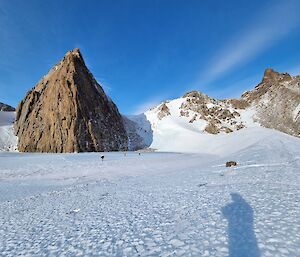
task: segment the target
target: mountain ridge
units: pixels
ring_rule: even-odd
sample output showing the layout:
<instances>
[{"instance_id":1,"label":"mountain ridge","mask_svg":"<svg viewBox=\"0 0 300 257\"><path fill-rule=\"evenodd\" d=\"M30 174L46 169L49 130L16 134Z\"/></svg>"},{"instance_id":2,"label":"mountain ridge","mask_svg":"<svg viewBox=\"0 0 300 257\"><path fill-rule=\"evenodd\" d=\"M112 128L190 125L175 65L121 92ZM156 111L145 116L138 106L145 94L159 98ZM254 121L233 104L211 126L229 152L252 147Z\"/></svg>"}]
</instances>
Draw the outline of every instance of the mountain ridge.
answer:
<instances>
[{"instance_id":1,"label":"mountain ridge","mask_svg":"<svg viewBox=\"0 0 300 257\"><path fill-rule=\"evenodd\" d=\"M19 151L32 152L69 152L112 151L123 150L127 149L127 137L121 116L115 104L106 95L91 73L86 66L83 58L78 48L67 52L65 56L38 82L34 88L27 93L25 97L20 103L16 111L15 132L19 139L18 146Z\"/></svg>"},{"instance_id":2,"label":"mountain ridge","mask_svg":"<svg viewBox=\"0 0 300 257\"><path fill-rule=\"evenodd\" d=\"M300 137L300 76L291 76L287 73L281 73L269 68L265 70L263 77L260 83L252 89L242 94L240 98L216 99L196 90L189 91L181 97L171 100L164 101L157 106L139 115L121 115L116 106L104 92L85 65L84 60L78 48L66 54L36 85L19 104L16 114L15 131L19 140L18 151L63 152L136 150L147 148L168 151L180 151L180 147L186 151L190 148L196 151L207 138L214 136L221 138L244 129L253 129L259 134L259 128L274 129L296 137ZM11 138L16 141L14 136L9 134L13 131L6 123L5 131L6 135L5 139L6 145L5 149L15 149L14 144L8 142ZM50 87L55 92L49 99L41 97ZM75 61L81 63L78 68L69 65ZM43 102L48 103L47 108L43 109ZM42 137L44 146L38 146ZM43 122L50 119L50 124ZM75 98L75 102L69 100ZM80 122L76 117L80 116ZM86 84L89 89L85 89Z\"/></svg>"},{"instance_id":3,"label":"mountain ridge","mask_svg":"<svg viewBox=\"0 0 300 257\"><path fill-rule=\"evenodd\" d=\"M13 112L15 111L15 108L7 104L0 102L0 111L4 111Z\"/></svg>"},{"instance_id":4,"label":"mountain ridge","mask_svg":"<svg viewBox=\"0 0 300 257\"><path fill-rule=\"evenodd\" d=\"M186 93L181 97L171 100L167 100L145 112L144 114L146 118L151 125L153 137L153 142L148 147L160 149L157 145L161 146L165 138L172 134L175 140L180 133L187 135L192 132L196 132L195 138L204 134L226 134L246 128L257 127L263 127L277 130L293 136L300 137L300 76L291 76L287 73L280 73L269 68L265 70L262 80L254 89L247 91L239 98L233 98L218 100L196 90L191 91ZM143 129L145 121L136 126L139 130Z\"/></svg>"}]
</instances>

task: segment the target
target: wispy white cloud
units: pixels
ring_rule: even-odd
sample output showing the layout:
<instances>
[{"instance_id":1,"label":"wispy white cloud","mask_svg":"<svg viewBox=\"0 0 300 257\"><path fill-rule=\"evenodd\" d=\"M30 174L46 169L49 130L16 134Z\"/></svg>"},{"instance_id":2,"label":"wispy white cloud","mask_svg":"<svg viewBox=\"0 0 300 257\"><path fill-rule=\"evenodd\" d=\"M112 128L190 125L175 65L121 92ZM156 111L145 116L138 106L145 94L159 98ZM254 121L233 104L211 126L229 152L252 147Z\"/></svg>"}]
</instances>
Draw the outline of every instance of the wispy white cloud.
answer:
<instances>
[{"instance_id":1,"label":"wispy white cloud","mask_svg":"<svg viewBox=\"0 0 300 257\"><path fill-rule=\"evenodd\" d=\"M112 85L111 87L110 83L106 82L108 81L102 77L95 77L96 80L107 94L111 92L112 90Z\"/></svg>"},{"instance_id":2,"label":"wispy white cloud","mask_svg":"<svg viewBox=\"0 0 300 257\"><path fill-rule=\"evenodd\" d=\"M143 113L152 108L157 106L158 105L163 101L162 98L153 98L155 99L151 99L136 106L133 111L133 112L131 113L135 115Z\"/></svg>"},{"instance_id":3,"label":"wispy white cloud","mask_svg":"<svg viewBox=\"0 0 300 257\"><path fill-rule=\"evenodd\" d=\"M242 29L238 35L230 40L226 46L215 54L211 60L206 71L204 71L201 81L203 83L209 83L235 68L239 65L244 64L254 58L288 34L299 25L300 18L299 14L300 8L300 1L296 0L286 0L284 1L277 1L276 5L270 1L269 5L258 15L252 20L256 20L251 25Z\"/></svg>"},{"instance_id":4,"label":"wispy white cloud","mask_svg":"<svg viewBox=\"0 0 300 257\"><path fill-rule=\"evenodd\" d=\"M237 80L230 83L227 83L218 88L217 89L213 88L212 89L207 91L209 95L218 99L233 98L239 98L245 91L253 89L261 80L263 75L259 73L255 75L244 78L240 80Z\"/></svg>"}]
</instances>

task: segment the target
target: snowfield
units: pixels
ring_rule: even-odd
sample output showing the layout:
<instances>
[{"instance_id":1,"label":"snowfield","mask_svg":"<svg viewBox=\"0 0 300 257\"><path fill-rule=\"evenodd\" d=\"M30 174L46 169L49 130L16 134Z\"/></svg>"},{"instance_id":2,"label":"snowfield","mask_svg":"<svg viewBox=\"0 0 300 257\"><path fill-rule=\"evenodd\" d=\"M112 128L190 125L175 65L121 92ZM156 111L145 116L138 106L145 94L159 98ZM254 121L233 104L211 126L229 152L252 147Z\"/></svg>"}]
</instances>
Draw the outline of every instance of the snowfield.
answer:
<instances>
[{"instance_id":1,"label":"snowfield","mask_svg":"<svg viewBox=\"0 0 300 257\"><path fill-rule=\"evenodd\" d=\"M210 102L205 104L208 109L219 108L224 111L225 110L232 113L236 112L239 115L232 118L218 120L222 126L231 127L232 131L237 131L237 124L243 125L242 132L232 135L223 131L217 134L209 134L205 130L210 121L201 118L199 113L192 110L200 104L190 104L194 98L188 97L182 97L173 100L164 102L140 115L133 115L125 117L136 124L136 132L144 143L132 141L131 149L135 150L135 142L138 145L144 145L152 149L166 152L213 153L215 154L221 151L228 151L223 147L229 144L226 142L236 140L240 141L249 140L245 136L250 137L250 143L253 143L253 135L257 136L261 139L260 131L261 127L257 120L255 106L251 106L244 109L235 109L231 106L219 101L216 105L211 98ZM250 133L243 131L245 128L249 131L254 131ZM240 147L240 144L235 144L234 152L236 147ZM207 119L212 117L208 114ZM166 109L162 110L163 105ZM266 136L264 131L263 136ZM238 135L239 139L235 137Z\"/></svg>"},{"instance_id":2,"label":"snowfield","mask_svg":"<svg viewBox=\"0 0 300 257\"><path fill-rule=\"evenodd\" d=\"M140 153L135 152L123 153L105 153L104 162L100 159L101 153L63 154L33 154L4 152L0 152L0 256L180 256L210 256L251 257L270 256L275 257L300 256L300 140L273 130L258 128L242 129L227 136L217 136L199 140L197 153ZM225 161L238 161L238 167L225 168ZM175 141L170 147L177 146Z\"/></svg>"}]
</instances>

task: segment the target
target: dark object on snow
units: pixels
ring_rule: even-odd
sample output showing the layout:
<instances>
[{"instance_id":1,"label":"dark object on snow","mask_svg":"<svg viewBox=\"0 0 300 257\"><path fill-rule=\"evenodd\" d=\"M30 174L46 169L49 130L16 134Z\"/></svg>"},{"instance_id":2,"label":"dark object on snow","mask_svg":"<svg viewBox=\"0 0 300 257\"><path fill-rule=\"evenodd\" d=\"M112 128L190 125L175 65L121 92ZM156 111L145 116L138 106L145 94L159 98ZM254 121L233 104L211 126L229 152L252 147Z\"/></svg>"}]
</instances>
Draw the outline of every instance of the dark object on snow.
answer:
<instances>
[{"instance_id":1,"label":"dark object on snow","mask_svg":"<svg viewBox=\"0 0 300 257\"><path fill-rule=\"evenodd\" d=\"M208 184L206 183L201 183L196 186L200 187L205 186Z\"/></svg>"},{"instance_id":2,"label":"dark object on snow","mask_svg":"<svg viewBox=\"0 0 300 257\"><path fill-rule=\"evenodd\" d=\"M237 166L237 162L233 161L230 161L226 162L226 167Z\"/></svg>"},{"instance_id":3,"label":"dark object on snow","mask_svg":"<svg viewBox=\"0 0 300 257\"><path fill-rule=\"evenodd\" d=\"M138 154L141 155L141 153Z\"/></svg>"},{"instance_id":4,"label":"dark object on snow","mask_svg":"<svg viewBox=\"0 0 300 257\"><path fill-rule=\"evenodd\" d=\"M102 162L104 159L104 155L101 156Z\"/></svg>"}]
</instances>

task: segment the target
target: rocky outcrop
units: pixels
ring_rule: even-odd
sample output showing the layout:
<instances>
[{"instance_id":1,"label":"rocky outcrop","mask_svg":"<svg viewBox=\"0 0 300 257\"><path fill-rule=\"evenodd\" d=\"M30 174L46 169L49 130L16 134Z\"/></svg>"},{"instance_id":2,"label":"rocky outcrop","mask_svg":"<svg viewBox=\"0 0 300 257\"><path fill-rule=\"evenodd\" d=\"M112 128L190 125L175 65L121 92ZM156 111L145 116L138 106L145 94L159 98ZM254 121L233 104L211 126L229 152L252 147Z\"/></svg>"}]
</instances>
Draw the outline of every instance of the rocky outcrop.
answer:
<instances>
[{"instance_id":1,"label":"rocky outcrop","mask_svg":"<svg viewBox=\"0 0 300 257\"><path fill-rule=\"evenodd\" d=\"M224 103L228 105L233 107L235 109L247 109L245 108L249 107L249 103L243 99L238 99L230 98L232 99L227 99L223 100Z\"/></svg>"},{"instance_id":2,"label":"rocky outcrop","mask_svg":"<svg viewBox=\"0 0 300 257\"><path fill-rule=\"evenodd\" d=\"M193 135L195 140L203 134L210 134L215 135L229 133L246 128L260 127L261 126L278 130L294 136L300 137L300 76L293 77L286 73L280 73L271 69L267 69L261 82L254 89L243 94L240 98L219 100L197 91L192 91L185 94L181 97L173 100L168 100L153 108L143 114L150 123L151 129L143 129L145 122L137 122L136 117L128 117L132 122L130 129L130 133L131 142L137 142L138 148L144 145L159 149L170 150L175 145L174 142L181 140L185 140L180 147L184 147L191 143ZM151 130L151 140L147 140L148 144L143 144L142 140L146 139ZM219 139L226 138L220 135ZM204 136L203 139L211 137Z\"/></svg>"},{"instance_id":3,"label":"rocky outcrop","mask_svg":"<svg viewBox=\"0 0 300 257\"><path fill-rule=\"evenodd\" d=\"M237 162L233 161L227 161L225 165L227 167L237 166Z\"/></svg>"},{"instance_id":4,"label":"rocky outcrop","mask_svg":"<svg viewBox=\"0 0 300 257\"><path fill-rule=\"evenodd\" d=\"M254 89L243 94L242 99L247 102L256 109L256 119L262 126L278 130L294 136L300 136L300 76L292 77L287 73L279 73L271 69L266 69L262 81Z\"/></svg>"},{"instance_id":5,"label":"rocky outcrop","mask_svg":"<svg viewBox=\"0 0 300 257\"><path fill-rule=\"evenodd\" d=\"M243 122L239 119L240 113L235 109L245 109L248 104L246 101L235 99L223 100L223 101L212 98L207 95L197 91L192 91L187 93L182 97L186 100L180 105L180 115L184 117L191 117L188 123L192 123L198 120L203 120L207 122L207 126L205 127L204 131L211 134L217 134L222 132L229 133L235 130L237 130L244 126Z\"/></svg>"},{"instance_id":6,"label":"rocky outcrop","mask_svg":"<svg viewBox=\"0 0 300 257\"><path fill-rule=\"evenodd\" d=\"M97 151L111 151L126 150L128 141L122 118L116 106L105 94L103 90L86 67L79 49L74 49L73 51L69 51L60 62L53 67L48 74L41 79L33 89L29 91L25 97L20 103L17 109L15 128L16 134L19 138L18 145L18 150L24 152L74 152Z\"/></svg>"},{"instance_id":7,"label":"rocky outcrop","mask_svg":"<svg viewBox=\"0 0 300 257\"><path fill-rule=\"evenodd\" d=\"M293 77L286 73L280 73L270 69L266 69L262 81L253 90L246 92L239 99L228 99L220 100L212 98L207 95L197 91L192 91L185 94L181 98L171 101L165 102L152 110L156 112L158 120L162 120L167 116L178 116L173 111L179 109L179 118L186 119L188 123L195 123L199 124L199 129L210 134L229 133L250 126L261 126L278 130L294 136L300 136L300 76ZM194 124L193 129L198 128ZM173 113L169 112L171 107ZM177 103L181 104L177 107Z\"/></svg>"},{"instance_id":8,"label":"rocky outcrop","mask_svg":"<svg viewBox=\"0 0 300 257\"><path fill-rule=\"evenodd\" d=\"M14 112L15 110L15 108L9 105L5 104L1 102L0 103L0 111L5 111Z\"/></svg>"},{"instance_id":9,"label":"rocky outcrop","mask_svg":"<svg viewBox=\"0 0 300 257\"><path fill-rule=\"evenodd\" d=\"M158 114L157 115L160 120L165 117L169 115L170 115L170 111L166 104L167 103L163 103L159 106L158 110Z\"/></svg>"}]
</instances>

